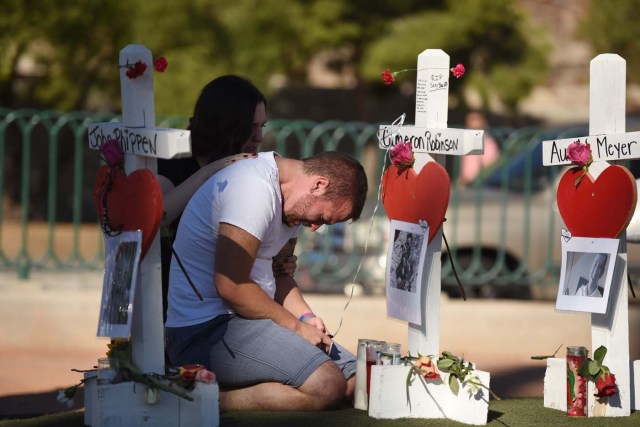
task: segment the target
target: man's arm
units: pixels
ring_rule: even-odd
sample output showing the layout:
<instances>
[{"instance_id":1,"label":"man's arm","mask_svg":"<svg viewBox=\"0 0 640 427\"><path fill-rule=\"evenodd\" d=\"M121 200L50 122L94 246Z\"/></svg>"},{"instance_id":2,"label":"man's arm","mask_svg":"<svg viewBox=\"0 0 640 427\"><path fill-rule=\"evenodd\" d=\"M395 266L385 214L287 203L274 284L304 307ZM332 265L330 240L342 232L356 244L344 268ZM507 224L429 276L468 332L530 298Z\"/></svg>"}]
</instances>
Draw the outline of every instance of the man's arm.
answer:
<instances>
[{"instance_id":1,"label":"man's arm","mask_svg":"<svg viewBox=\"0 0 640 427\"><path fill-rule=\"evenodd\" d=\"M224 223L220 224L216 254L214 280L218 295L242 317L250 319L270 319L280 325L297 333L314 345L324 344L329 345L331 340L314 326L299 321L294 314L268 296L257 284L250 279L250 274L261 242L254 236L238 227Z\"/></svg>"},{"instance_id":2,"label":"man's arm","mask_svg":"<svg viewBox=\"0 0 640 427\"><path fill-rule=\"evenodd\" d=\"M276 290L274 298L281 305L298 318L304 314L313 312L304 299L295 279L290 275L283 271L278 271L274 270L276 281ZM297 238L291 238L285 245L274 259L275 262L278 259L284 259L293 255L297 241ZM313 317L305 317L304 321L313 325L322 332L326 332L326 328L321 318L312 316Z\"/></svg>"}]
</instances>

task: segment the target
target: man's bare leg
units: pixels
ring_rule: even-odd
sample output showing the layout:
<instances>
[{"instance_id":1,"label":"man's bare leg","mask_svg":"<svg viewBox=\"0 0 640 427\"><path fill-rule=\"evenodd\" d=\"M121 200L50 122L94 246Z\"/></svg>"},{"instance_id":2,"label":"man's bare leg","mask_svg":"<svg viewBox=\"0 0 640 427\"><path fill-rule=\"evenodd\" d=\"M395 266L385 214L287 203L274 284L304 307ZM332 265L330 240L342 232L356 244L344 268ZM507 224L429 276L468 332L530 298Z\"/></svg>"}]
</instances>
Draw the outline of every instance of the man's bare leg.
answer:
<instances>
[{"instance_id":1,"label":"man's bare leg","mask_svg":"<svg viewBox=\"0 0 640 427\"><path fill-rule=\"evenodd\" d=\"M346 395L347 401L352 403L354 394L355 386L355 375L353 375L347 380Z\"/></svg>"},{"instance_id":2,"label":"man's bare leg","mask_svg":"<svg viewBox=\"0 0 640 427\"><path fill-rule=\"evenodd\" d=\"M323 364L297 389L293 387L279 383L269 382L232 390L220 391L220 407L221 411L239 410L310 411L330 409L339 406L344 400L347 393L347 382L342 373L332 361L328 361Z\"/></svg>"}]
</instances>

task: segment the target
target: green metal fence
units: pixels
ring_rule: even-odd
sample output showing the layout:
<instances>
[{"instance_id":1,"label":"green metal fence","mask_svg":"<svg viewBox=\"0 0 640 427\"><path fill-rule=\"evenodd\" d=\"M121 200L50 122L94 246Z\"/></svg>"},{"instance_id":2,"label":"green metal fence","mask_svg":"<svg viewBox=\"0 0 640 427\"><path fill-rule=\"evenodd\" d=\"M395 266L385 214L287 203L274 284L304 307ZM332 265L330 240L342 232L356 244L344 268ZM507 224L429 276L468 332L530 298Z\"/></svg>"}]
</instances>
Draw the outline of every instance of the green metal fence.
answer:
<instances>
[{"instance_id":1,"label":"green metal fence","mask_svg":"<svg viewBox=\"0 0 640 427\"><path fill-rule=\"evenodd\" d=\"M92 202L94 174L100 163L97 153L88 148L87 127L90 123L117 120L121 117L112 114L0 109L0 271L15 271L23 279L33 270L57 271L103 269L102 239ZM559 219L555 210L553 183L560 171L542 167L541 140L587 134L586 127L568 129L496 128L491 131L502 149L500 159L482 172L471 185L463 186L456 184L460 169L460 160L450 157L446 164L453 181L449 208L444 230L458 275L466 286L484 293L493 286L526 284L557 279L559 260ZM369 292L383 292L389 224L378 196L380 177L385 165L385 152L379 149L376 137L378 124L357 122L286 120L271 119L265 131L265 140L261 150L275 150L286 156L300 158L325 150L337 150L349 153L362 160L370 180L370 193L362 218L355 224L339 224L311 234L304 229L299 241L299 268L296 276L302 288L320 291L341 291L345 285L355 281ZM443 285L454 287L455 278L448 260L443 255ZM159 120L158 126L182 128L187 119L178 117Z\"/></svg>"}]
</instances>

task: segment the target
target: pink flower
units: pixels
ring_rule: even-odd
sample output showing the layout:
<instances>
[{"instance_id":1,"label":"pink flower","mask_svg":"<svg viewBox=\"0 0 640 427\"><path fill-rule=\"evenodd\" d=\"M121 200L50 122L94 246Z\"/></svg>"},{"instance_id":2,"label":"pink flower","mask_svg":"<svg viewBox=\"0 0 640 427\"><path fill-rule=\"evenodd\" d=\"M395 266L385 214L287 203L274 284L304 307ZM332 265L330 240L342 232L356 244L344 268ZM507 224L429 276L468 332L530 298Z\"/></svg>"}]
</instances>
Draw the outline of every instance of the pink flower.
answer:
<instances>
[{"instance_id":1,"label":"pink flower","mask_svg":"<svg viewBox=\"0 0 640 427\"><path fill-rule=\"evenodd\" d=\"M463 76L465 72L465 68L462 64L458 64L453 68L451 68L451 71L454 76L454 77L459 78Z\"/></svg>"},{"instance_id":2,"label":"pink flower","mask_svg":"<svg viewBox=\"0 0 640 427\"><path fill-rule=\"evenodd\" d=\"M422 376L427 379L439 379L440 377L436 364L432 360L430 356L420 356L416 362L415 367Z\"/></svg>"},{"instance_id":3,"label":"pink flower","mask_svg":"<svg viewBox=\"0 0 640 427\"><path fill-rule=\"evenodd\" d=\"M154 63L154 70L161 73L165 71L166 70L168 66L168 62L165 57L161 56L162 57L157 58Z\"/></svg>"},{"instance_id":4,"label":"pink flower","mask_svg":"<svg viewBox=\"0 0 640 427\"><path fill-rule=\"evenodd\" d=\"M395 73L391 72L392 71L388 68L383 72L382 73L382 79L385 85L391 85L395 80Z\"/></svg>"},{"instance_id":5,"label":"pink flower","mask_svg":"<svg viewBox=\"0 0 640 427\"><path fill-rule=\"evenodd\" d=\"M115 167L121 166L124 159L124 155L121 148L119 141L115 139L111 139L101 146L100 151L104 157L105 162L110 166Z\"/></svg>"},{"instance_id":6,"label":"pink flower","mask_svg":"<svg viewBox=\"0 0 640 427\"><path fill-rule=\"evenodd\" d=\"M607 372L600 376L599 376L596 382L597 393L594 395L597 397L604 397L614 395L618 392L616 384L616 380L615 375L609 372Z\"/></svg>"},{"instance_id":7,"label":"pink flower","mask_svg":"<svg viewBox=\"0 0 640 427\"><path fill-rule=\"evenodd\" d=\"M582 144L580 141L576 141L568 146L566 152L566 158L571 161L575 164L582 167L582 173L579 177L574 180L574 184L577 188L580 182L583 178L588 172L589 167L593 160L589 143Z\"/></svg>"},{"instance_id":8,"label":"pink flower","mask_svg":"<svg viewBox=\"0 0 640 427\"><path fill-rule=\"evenodd\" d=\"M129 79L134 79L143 75L146 70L147 66L145 63L140 60L135 63L135 64L127 66L127 70L125 74Z\"/></svg>"},{"instance_id":9,"label":"pink flower","mask_svg":"<svg viewBox=\"0 0 640 427\"><path fill-rule=\"evenodd\" d=\"M413 165L414 157L411 146L411 143L409 142L404 143L400 142L390 151L390 156L392 164L399 166L409 167Z\"/></svg>"},{"instance_id":10,"label":"pink flower","mask_svg":"<svg viewBox=\"0 0 640 427\"><path fill-rule=\"evenodd\" d=\"M590 144L587 143L583 144L578 141L571 143L567 148L566 153L566 158L572 162L579 166L589 166L592 162L592 155L590 147Z\"/></svg>"},{"instance_id":11,"label":"pink flower","mask_svg":"<svg viewBox=\"0 0 640 427\"><path fill-rule=\"evenodd\" d=\"M214 381L215 381L216 377L214 373L204 368L197 371L195 377L195 381L201 382L204 383L210 383Z\"/></svg>"}]
</instances>

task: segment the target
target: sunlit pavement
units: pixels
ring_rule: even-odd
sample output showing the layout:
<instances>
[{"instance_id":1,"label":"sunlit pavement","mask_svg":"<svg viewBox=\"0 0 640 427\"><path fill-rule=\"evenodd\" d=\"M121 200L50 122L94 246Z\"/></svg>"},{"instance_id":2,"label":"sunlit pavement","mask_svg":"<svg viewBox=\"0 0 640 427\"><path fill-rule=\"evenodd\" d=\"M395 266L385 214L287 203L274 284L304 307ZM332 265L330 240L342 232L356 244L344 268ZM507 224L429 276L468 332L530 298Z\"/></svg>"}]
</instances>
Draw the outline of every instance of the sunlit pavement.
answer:
<instances>
[{"instance_id":1,"label":"sunlit pavement","mask_svg":"<svg viewBox=\"0 0 640 427\"><path fill-rule=\"evenodd\" d=\"M101 273L49 274L34 273L29 281L21 281L12 273L0 273L0 396L47 392L74 384L82 377L71 369L90 369L105 352L107 340L96 337L102 281ZM590 315L556 312L552 301L488 300L470 300L450 299L443 295L441 302L440 351L447 350L477 364L477 368L492 373L492 389L505 396L542 396L545 361L531 360L532 355L551 354L560 346L559 356L564 357L564 347L571 345L590 346ZM317 314L322 317L331 332L337 332L336 340L355 353L358 338L371 338L400 343L405 354L407 347L407 323L387 317L384 297L355 296L344 311L348 298L342 295L308 294L307 300ZM629 316L632 332L640 325L640 304L630 304ZM630 347L632 359L640 359L640 336L631 333ZM343 313L342 326L338 329Z\"/></svg>"}]
</instances>

